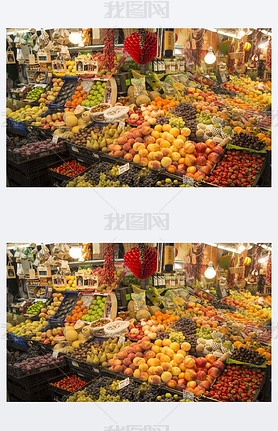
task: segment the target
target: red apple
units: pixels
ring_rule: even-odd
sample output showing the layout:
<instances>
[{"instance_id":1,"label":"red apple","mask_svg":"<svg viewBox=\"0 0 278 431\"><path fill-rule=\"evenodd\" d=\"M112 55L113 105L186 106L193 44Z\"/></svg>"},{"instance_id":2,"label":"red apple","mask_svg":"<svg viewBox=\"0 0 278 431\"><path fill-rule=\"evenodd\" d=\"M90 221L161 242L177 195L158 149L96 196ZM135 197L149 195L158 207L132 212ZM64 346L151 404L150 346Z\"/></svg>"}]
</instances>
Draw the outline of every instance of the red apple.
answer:
<instances>
[{"instance_id":1,"label":"red apple","mask_svg":"<svg viewBox=\"0 0 278 431\"><path fill-rule=\"evenodd\" d=\"M207 390L211 387L211 383L207 380L203 380L205 381L201 381L200 386L201 386Z\"/></svg>"},{"instance_id":2,"label":"red apple","mask_svg":"<svg viewBox=\"0 0 278 431\"><path fill-rule=\"evenodd\" d=\"M215 367L211 367L208 371L208 374L215 378L219 376L220 375L220 371L219 369Z\"/></svg>"},{"instance_id":3,"label":"red apple","mask_svg":"<svg viewBox=\"0 0 278 431\"><path fill-rule=\"evenodd\" d=\"M198 371L196 375L197 380L202 381L205 379L206 379L207 373L204 371Z\"/></svg>"},{"instance_id":4,"label":"red apple","mask_svg":"<svg viewBox=\"0 0 278 431\"><path fill-rule=\"evenodd\" d=\"M222 155L224 151L223 147L222 147L218 145L213 148L213 152L218 153L220 155Z\"/></svg>"},{"instance_id":5,"label":"red apple","mask_svg":"<svg viewBox=\"0 0 278 431\"><path fill-rule=\"evenodd\" d=\"M207 147L205 143L201 142L197 143L195 146L195 150L196 148L197 153L205 153Z\"/></svg>"},{"instance_id":6,"label":"red apple","mask_svg":"<svg viewBox=\"0 0 278 431\"><path fill-rule=\"evenodd\" d=\"M212 365L217 368L221 371L224 369L224 365L223 362L216 360L218 361L215 361Z\"/></svg>"},{"instance_id":7,"label":"red apple","mask_svg":"<svg viewBox=\"0 0 278 431\"><path fill-rule=\"evenodd\" d=\"M213 152L209 154L208 159L210 161L214 163L217 163L220 159L220 154L216 153L217 152Z\"/></svg>"},{"instance_id":8,"label":"red apple","mask_svg":"<svg viewBox=\"0 0 278 431\"><path fill-rule=\"evenodd\" d=\"M205 368L207 360L203 357L198 357L197 359L196 357L195 363L196 361L196 366L199 368Z\"/></svg>"},{"instance_id":9,"label":"red apple","mask_svg":"<svg viewBox=\"0 0 278 431\"><path fill-rule=\"evenodd\" d=\"M196 164L199 166L205 166L207 161L206 157L203 155L198 155L197 159L196 160Z\"/></svg>"}]
</instances>

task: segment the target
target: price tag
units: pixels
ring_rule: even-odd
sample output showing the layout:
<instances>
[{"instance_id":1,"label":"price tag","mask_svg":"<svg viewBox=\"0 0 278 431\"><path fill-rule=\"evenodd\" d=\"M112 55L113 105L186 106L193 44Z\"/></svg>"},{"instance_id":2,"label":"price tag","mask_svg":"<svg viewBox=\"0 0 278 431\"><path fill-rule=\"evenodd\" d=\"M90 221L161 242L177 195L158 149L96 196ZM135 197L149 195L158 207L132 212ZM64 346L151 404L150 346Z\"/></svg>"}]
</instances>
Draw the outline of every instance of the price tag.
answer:
<instances>
[{"instance_id":1,"label":"price tag","mask_svg":"<svg viewBox=\"0 0 278 431\"><path fill-rule=\"evenodd\" d=\"M93 367L93 371L98 374L101 372L97 369L95 368L94 368Z\"/></svg>"},{"instance_id":2,"label":"price tag","mask_svg":"<svg viewBox=\"0 0 278 431\"><path fill-rule=\"evenodd\" d=\"M123 344L125 343L125 338L123 336L119 336L119 342Z\"/></svg>"},{"instance_id":3,"label":"price tag","mask_svg":"<svg viewBox=\"0 0 278 431\"><path fill-rule=\"evenodd\" d=\"M189 177L185 175L183 175L183 184L185 184L193 186L194 184L194 179Z\"/></svg>"},{"instance_id":4,"label":"price tag","mask_svg":"<svg viewBox=\"0 0 278 431\"><path fill-rule=\"evenodd\" d=\"M98 159L101 157L96 153L93 154L94 158Z\"/></svg>"},{"instance_id":5,"label":"price tag","mask_svg":"<svg viewBox=\"0 0 278 431\"><path fill-rule=\"evenodd\" d=\"M129 377L124 380L120 382L119 383L119 389L121 389L127 386L128 384L129 386L130 381Z\"/></svg>"},{"instance_id":6,"label":"price tag","mask_svg":"<svg viewBox=\"0 0 278 431\"><path fill-rule=\"evenodd\" d=\"M53 144L54 143L57 143L58 141L58 135L54 135L52 139Z\"/></svg>"},{"instance_id":7,"label":"price tag","mask_svg":"<svg viewBox=\"0 0 278 431\"><path fill-rule=\"evenodd\" d=\"M119 126L123 131L125 128L125 123L123 122L119 122Z\"/></svg>"},{"instance_id":8,"label":"price tag","mask_svg":"<svg viewBox=\"0 0 278 431\"><path fill-rule=\"evenodd\" d=\"M71 147L73 151L78 153L80 151L75 147L73 146Z\"/></svg>"},{"instance_id":9,"label":"price tag","mask_svg":"<svg viewBox=\"0 0 278 431\"><path fill-rule=\"evenodd\" d=\"M78 367L79 367L79 365L76 361L72 361L72 365Z\"/></svg>"},{"instance_id":10,"label":"price tag","mask_svg":"<svg viewBox=\"0 0 278 431\"><path fill-rule=\"evenodd\" d=\"M126 164L122 166L118 169L119 175L129 170L129 163L126 163Z\"/></svg>"},{"instance_id":11,"label":"price tag","mask_svg":"<svg viewBox=\"0 0 278 431\"><path fill-rule=\"evenodd\" d=\"M52 356L56 359L57 359L59 352L58 350L54 351L53 350Z\"/></svg>"},{"instance_id":12,"label":"price tag","mask_svg":"<svg viewBox=\"0 0 278 431\"><path fill-rule=\"evenodd\" d=\"M183 391L183 399L189 399L193 400L194 398L194 394L191 392L184 390Z\"/></svg>"}]
</instances>

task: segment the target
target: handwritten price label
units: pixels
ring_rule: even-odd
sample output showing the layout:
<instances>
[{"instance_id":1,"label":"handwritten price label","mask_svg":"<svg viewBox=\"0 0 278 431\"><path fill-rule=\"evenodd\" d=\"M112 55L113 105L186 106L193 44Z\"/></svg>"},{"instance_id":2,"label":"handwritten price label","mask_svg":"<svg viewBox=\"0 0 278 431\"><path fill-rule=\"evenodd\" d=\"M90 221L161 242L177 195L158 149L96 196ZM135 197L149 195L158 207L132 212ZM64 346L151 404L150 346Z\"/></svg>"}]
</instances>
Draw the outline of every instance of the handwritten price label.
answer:
<instances>
[{"instance_id":1,"label":"handwritten price label","mask_svg":"<svg viewBox=\"0 0 278 431\"><path fill-rule=\"evenodd\" d=\"M120 382L119 383L119 389L121 389L127 386L128 384L129 386L130 381L129 377L124 380Z\"/></svg>"},{"instance_id":2,"label":"handwritten price label","mask_svg":"<svg viewBox=\"0 0 278 431\"><path fill-rule=\"evenodd\" d=\"M193 400L194 398L194 394L191 392L184 390L183 391L183 399L189 399Z\"/></svg>"},{"instance_id":3,"label":"handwritten price label","mask_svg":"<svg viewBox=\"0 0 278 431\"><path fill-rule=\"evenodd\" d=\"M125 338L122 336L119 337L119 342L123 344L125 343Z\"/></svg>"},{"instance_id":4,"label":"handwritten price label","mask_svg":"<svg viewBox=\"0 0 278 431\"><path fill-rule=\"evenodd\" d=\"M186 176L187 175L183 175L183 184L188 185L189 185L193 186L194 184L194 179Z\"/></svg>"},{"instance_id":5,"label":"handwritten price label","mask_svg":"<svg viewBox=\"0 0 278 431\"><path fill-rule=\"evenodd\" d=\"M52 356L56 359L57 359L59 352L58 350L54 351L53 350Z\"/></svg>"},{"instance_id":6,"label":"handwritten price label","mask_svg":"<svg viewBox=\"0 0 278 431\"><path fill-rule=\"evenodd\" d=\"M119 122L119 126L123 131L125 128L125 123L123 122Z\"/></svg>"},{"instance_id":7,"label":"handwritten price label","mask_svg":"<svg viewBox=\"0 0 278 431\"><path fill-rule=\"evenodd\" d=\"M57 143L58 141L58 135L54 135L52 139L53 144L54 143Z\"/></svg>"},{"instance_id":8,"label":"handwritten price label","mask_svg":"<svg viewBox=\"0 0 278 431\"><path fill-rule=\"evenodd\" d=\"M126 163L126 164L120 167L119 166L119 170L118 168L119 175L129 170L130 166L129 167L129 163Z\"/></svg>"}]
</instances>

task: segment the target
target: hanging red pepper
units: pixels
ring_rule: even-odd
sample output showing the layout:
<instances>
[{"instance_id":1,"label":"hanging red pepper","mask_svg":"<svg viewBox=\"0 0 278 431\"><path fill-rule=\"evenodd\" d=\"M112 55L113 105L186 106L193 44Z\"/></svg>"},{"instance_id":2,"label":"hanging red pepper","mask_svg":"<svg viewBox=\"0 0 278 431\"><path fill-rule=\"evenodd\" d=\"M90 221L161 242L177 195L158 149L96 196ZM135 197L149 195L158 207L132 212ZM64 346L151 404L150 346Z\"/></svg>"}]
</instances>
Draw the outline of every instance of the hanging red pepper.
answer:
<instances>
[{"instance_id":1,"label":"hanging red pepper","mask_svg":"<svg viewBox=\"0 0 278 431\"><path fill-rule=\"evenodd\" d=\"M104 67L108 70L112 70L115 64L115 60L114 39L114 29L105 29L104 44L103 55L104 53L104 63L103 61Z\"/></svg>"},{"instance_id":2,"label":"hanging red pepper","mask_svg":"<svg viewBox=\"0 0 278 431\"><path fill-rule=\"evenodd\" d=\"M272 57L272 40L270 37L269 43L267 49L266 68L271 71Z\"/></svg>"},{"instance_id":3,"label":"hanging red pepper","mask_svg":"<svg viewBox=\"0 0 278 431\"><path fill-rule=\"evenodd\" d=\"M237 65L239 66L243 64L244 64L245 54L244 48L244 44L243 40L242 40L239 45L239 52L242 52L243 53L241 58L238 61Z\"/></svg>"},{"instance_id":4,"label":"hanging red pepper","mask_svg":"<svg viewBox=\"0 0 278 431\"><path fill-rule=\"evenodd\" d=\"M112 284L115 280L115 272L114 251L114 244L112 243L108 243L110 244L105 244L104 249L104 265L103 267L105 271L104 278L105 283L110 284Z\"/></svg>"}]
</instances>

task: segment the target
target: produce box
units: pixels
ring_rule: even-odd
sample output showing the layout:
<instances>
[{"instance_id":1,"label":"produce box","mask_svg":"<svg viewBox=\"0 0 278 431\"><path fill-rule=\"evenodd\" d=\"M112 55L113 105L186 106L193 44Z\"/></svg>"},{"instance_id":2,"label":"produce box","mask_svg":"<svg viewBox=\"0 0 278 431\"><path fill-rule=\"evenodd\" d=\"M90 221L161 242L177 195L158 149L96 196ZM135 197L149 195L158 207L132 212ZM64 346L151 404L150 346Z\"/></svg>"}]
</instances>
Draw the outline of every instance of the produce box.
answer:
<instances>
[{"instance_id":1,"label":"produce box","mask_svg":"<svg viewBox=\"0 0 278 431\"><path fill-rule=\"evenodd\" d=\"M48 387L53 401L60 401L63 396L67 396L71 394L77 390L81 390L83 386L88 383L88 379L81 373L76 373L75 375L63 376L61 379L61 375L59 378L49 379L48 383ZM59 383L59 386L56 384Z\"/></svg>"},{"instance_id":2,"label":"produce box","mask_svg":"<svg viewBox=\"0 0 278 431\"><path fill-rule=\"evenodd\" d=\"M223 186L219 184L210 183L210 178L214 178L218 168L221 166L222 169L221 172L228 168L225 161L225 166L223 161L230 156L237 161L236 165L240 168L242 164L243 157L246 157L246 160L251 157L256 157L254 158L262 159L261 166L259 170L256 175L256 177L253 181L249 186L256 187L258 183L265 168L266 162L266 157L263 155L258 155L249 151L248 149L236 150L228 150L226 147L222 156L211 172L207 181L203 180L202 184L206 183L214 186L223 187L228 187L230 186L225 184ZM246 179L248 179L251 174L247 170ZM235 178L236 181L239 181L239 178ZM250 168L253 166L251 162ZM241 185L239 185L233 185L237 187ZM222 168L222 161L224 166ZM247 166L246 169L250 169ZM234 171L237 172L237 170ZM228 180L227 183L228 184Z\"/></svg>"},{"instance_id":3,"label":"produce box","mask_svg":"<svg viewBox=\"0 0 278 431\"><path fill-rule=\"evenodd\" d=\"M64 79L64 83L56 98L53 103L50 103L50 106L59 107L63 107L68 99L71 97L75 90L78 84L78 78L76 77L65 77Z\"/></svg>"},{"instance_id":4,"label":"produce box","mask_svg":"<svg viewBox=\"0 0 278 431\"><path fill-rule=\"evenodd\" d=\"M9 366L9 370L10 374L15 376L19 378L22 377L34 375L51 370L58 367L62 367L66 365L66 361L63 355L56 359L52 357L52 353L47 353L43 355L42 354L40 360L38 361L42 361L40 366L33 368L32 368L30 364L30 369L28 368L24 369L17 366L19 364L14 364L13 366ZM48 364L47 361L46 356L49 357L50 362ZM34 360L35 362L35 358L30 358L28 362ZM37 363L40 364L40 362Z\"/></svg>"},{"instance_id":5,"label":"produce box","mask_svg":"<svg viewBox=\"0 0 278 431\"><path fill-rule=\"evenodd\" d=\"M91 166L91 163L80 161L79 162L78 157L73 158L73 157L68 156L54 163L48 165L48 173L52 181L52 185L56 181L62 182L74 178L75 176L84 174ZM69 172L73 172L74 174L74 170L79 168L79 164L80 165L85 168L83 171L79 172L72 176L66 174L67 170ZM65 174L58 172L54 169L59 167L64 168ZM75 167L74 165L74 161L76 165Z\"/></svg>"},{"instance_id":6,"label":"produce box","mask_svg":"<svg viewBox=\"0 0 278 431\"><path fill-rule=\"evenodd\" d=\"M78 296L77 292L66 292L65 291L63 300L53 318L55 322L59 322L64 321L65 317L69 314L70 314L75 305L78 300Z\"/></svg>"},{"instance_id":7,"label":"produce box","mask_svg":"<svg viewBox=\"0 0 278 431\"><path fill-rule=\"evenodd\" d=\"M209 390L204 393L203 397L209 400L215 400L223 402L230 401L244 402L249 401L256 402L264 386L266 377L266 373L265 369L261 368L257 368L250 365L227 364L224 370L216 380ZM234 374L234 377L227 377L226 380L228 383L230 378L231 380L232 388L228 390L227 394L224 392L223 399L219 399L219 394L223 392L219 391L218 384L225 378L226 374L233 371L241 373L239 374ZM251 381L256 378L257 375L261 382L257 384ZM252 386L252 390L248 395L248 386ZM232 390L235 392L230 392Z\"/></svg>"}]
</instances>

